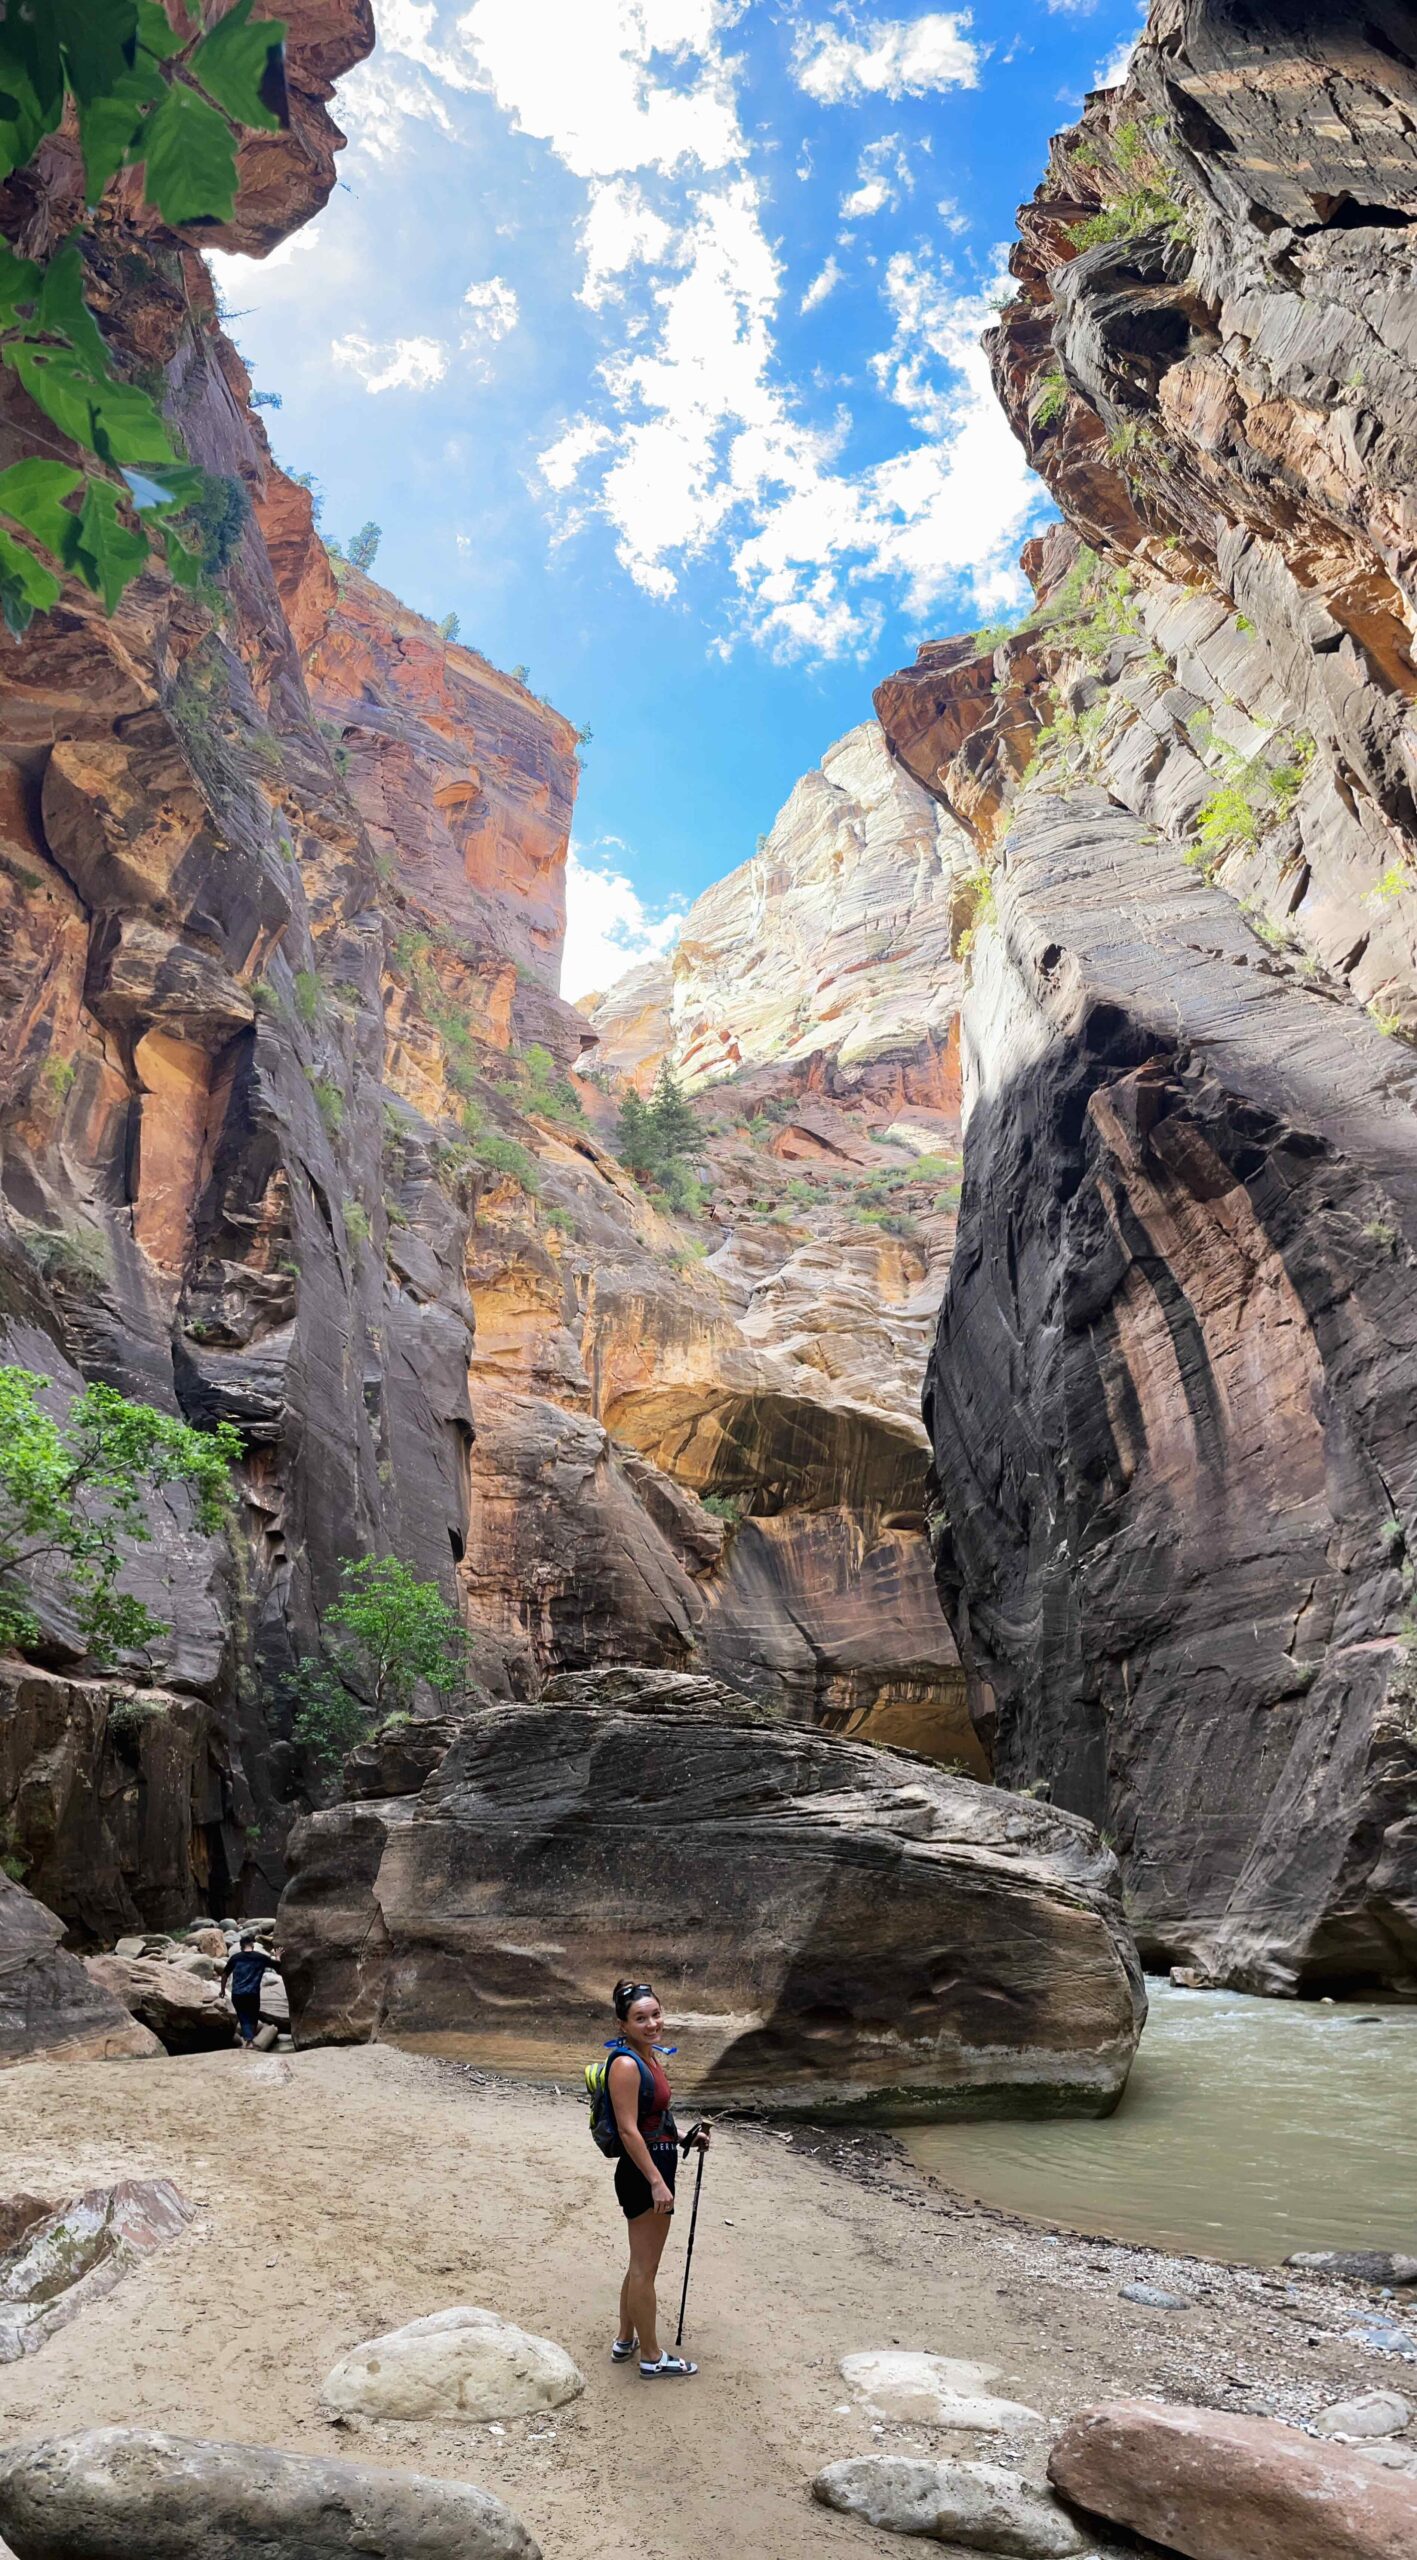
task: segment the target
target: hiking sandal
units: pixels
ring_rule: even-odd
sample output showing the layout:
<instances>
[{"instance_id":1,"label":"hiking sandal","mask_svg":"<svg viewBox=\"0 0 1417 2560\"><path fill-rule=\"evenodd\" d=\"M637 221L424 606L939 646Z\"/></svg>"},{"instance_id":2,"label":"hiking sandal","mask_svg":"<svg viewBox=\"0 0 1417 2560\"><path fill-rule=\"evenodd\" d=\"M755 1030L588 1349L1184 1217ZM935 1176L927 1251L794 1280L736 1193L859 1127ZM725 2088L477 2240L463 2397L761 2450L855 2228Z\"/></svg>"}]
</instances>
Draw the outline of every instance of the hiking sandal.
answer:
<instances>
[{"instance_id":1,"label":"hiking sandal","mask_svg":"<svg viewBox=\"0 0 1417 2560\"><path fill-rule=\"evenodd\" d=\"M634 2355L638 2342L637 2337L633 2334L627 2339L616 2338L612 2344L611 2351L612 2362L620 2363L627 2361Z\"/></svg>"},{"instance_id":2,"label":"hiking sandal","mask_svg":"<svg viewBox=\"0 0 1417 2560\"><path fill-rule=\"evenodd\" d=\"M641 2358L640 2369L642 2379L658 2378L691 2377L697 2374L698 2368L695 2363L664 2350L656 2361L647 2361Z\"/></svg>"}]
</instances>

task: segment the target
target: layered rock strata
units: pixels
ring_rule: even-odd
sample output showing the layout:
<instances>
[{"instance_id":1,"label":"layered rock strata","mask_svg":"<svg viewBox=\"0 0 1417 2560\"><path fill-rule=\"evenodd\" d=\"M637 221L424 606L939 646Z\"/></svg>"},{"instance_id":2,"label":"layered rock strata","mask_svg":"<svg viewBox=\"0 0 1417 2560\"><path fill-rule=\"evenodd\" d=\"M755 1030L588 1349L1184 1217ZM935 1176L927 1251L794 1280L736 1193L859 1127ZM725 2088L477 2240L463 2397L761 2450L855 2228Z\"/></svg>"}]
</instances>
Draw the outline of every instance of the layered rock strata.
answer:
<instances>
[{"instance_id":1,"label":"layered rock strata","mask_svg":"<svg viewBox=\"0 0 1417 2560\"><path fill-rule=\"evenodd\" d=\"M706 1213L691 1223L688 1269L650 1278L676 1241L637 1211L639 1253L629 1257L598 1226L591 1291L572 1322L598 1416L674 1482L739 1515L706 1571L693 1561L692 1641L702 1660L794 1718L909 1744L983 1771L952 1646L933 1596L925 1534L925 1440L917 1418L918 1383L952 1238L958 1144L957 969L949 938L969 907L967 839L927 795L892 765L874 721L844 737L796 787L752 859L693 905L671 958L636 972L584 1008L596 1039L582 1087L595 1127L608 1136L624 1093L648 1093L664 1063L696 1101Z\"/></svg>"},{"instance_id":2,"label":"layered rock strata","mask_svg":"<svg viewBox=\"0 0 1417 2560\"><path fill-rule=\"evenodd\" d=\"M1403 295L1417 195L1411 48L1359 16L1170 5L1155 8L1130 76L1059 140L1011 262L1020 287L991 341L1000 394L1068 522L1025 554L1040 607L1005 644L935 643L876 695L892 752L970 830L982 858L962 1027L966 1183L926 1397L939 1497L939 1581L1000 1775L1086 1811L1114 1833L1143 1947L1249 1989L1417 1981L1417 1764L1409 1551L1417 1530L1413 1270L1417 1238L1417 892L1410 429L1417 405Z\"/></svg>"},{"instance_id":3,"label":"layered rock strata","mask_svg":"<svg viewBox=\"0 0 1417 2560\"><path fill-rule=\"evenodd\" d=\"M678 2084L707 2101L786 2112L919 2118L973 2112L1109 2111L1125 2083L1145 2007L1110 1855L1078 1818L947 1775L923 1761L766 1722L723 1688L632 1673L570 1684L573 1698L475 1713L415 1796L362 1800L313 1815L296 1831L280 1929L299 2041L382 2038L515 2070L595 2050L605 1989L632 1944L683 2032Z\"/></svg>"}]
</instances>

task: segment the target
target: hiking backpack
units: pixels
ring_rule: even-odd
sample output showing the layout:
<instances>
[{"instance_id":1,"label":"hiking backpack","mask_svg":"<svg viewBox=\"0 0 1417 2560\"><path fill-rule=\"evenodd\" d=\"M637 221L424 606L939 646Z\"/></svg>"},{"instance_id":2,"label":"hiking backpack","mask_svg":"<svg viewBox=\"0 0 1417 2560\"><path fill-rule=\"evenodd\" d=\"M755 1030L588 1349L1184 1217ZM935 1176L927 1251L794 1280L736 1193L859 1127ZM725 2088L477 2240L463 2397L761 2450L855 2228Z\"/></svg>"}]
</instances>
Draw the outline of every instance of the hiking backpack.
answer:
<instances>
[{"instance_id":1,"label":"hiking backpack","mask_svg":"<svg viewBox=\"0 0 1417 2560\"><path fill-rule=\"evenodd\" d=\"M611 2062L622 2054L635 2061L640 2073L639 2113L643 2113L654 2092L653 2075L639 2054L627 2044L618 2041L608 2046L602 2059L585 2067L584 2078L590 2109L589 2128L593 2141L605 2157L618 2160L623 2154L623 2146L609 2088L608 2075Z\"/></svg>"}]
</instances>

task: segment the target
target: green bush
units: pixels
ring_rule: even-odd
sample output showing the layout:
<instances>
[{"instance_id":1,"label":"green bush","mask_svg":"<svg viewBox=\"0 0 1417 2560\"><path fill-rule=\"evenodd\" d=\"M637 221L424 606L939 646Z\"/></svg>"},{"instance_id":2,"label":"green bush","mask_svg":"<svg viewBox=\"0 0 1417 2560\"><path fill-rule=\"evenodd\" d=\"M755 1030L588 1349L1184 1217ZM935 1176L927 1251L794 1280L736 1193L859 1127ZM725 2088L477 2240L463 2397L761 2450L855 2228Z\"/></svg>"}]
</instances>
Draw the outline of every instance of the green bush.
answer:
<instances>
[{"instance_id":1,"label":"green bush","mask_svg":"<svg viewBox=\"0 0 1417 2560\"><path fill-rule=\"evenodd\" d=\"M736 1529L744 1519L746 1506L743 1497L711 1493L700 1496L701 1507L726 1525L729 1529Z\"/></svg>"},{"instance_id":2,"label":"green bush","mask_svg":"<svg viewBox=\"0 0 1417 2560\"><path fill-rule=\"evenodd\" d=\"M203 1433L103 1384L91 1384L71 1399L64 1421L55 1421L38 1400L50 1382L36 1372L0 1367L0 1642L32 1641L38 1624L21 1588L26 1568L42 1560L58 1571L61 1588L95 1660L143 1648L167 1631L165 1622L119 1585L125 1569L124 1543L149 1544L153 1496L169 1484L186 1484L195 1496L198 1523L205 1532L214 1533L228 1516L230 1468L241 1454L240 1437L228 1423Z\"/></svg>"},{"instance_id":3,"label":"green bush","mask_svg":"<svg viewBox=\"0 0 1417 2560\"><path fill-rule=\"evenodd\" d=\"M301 1021L308 1026L313 1026L317 1019L320 1005L321 988L318 976L310 970L302 969L294 973L293 990L295 1009Z\"/></svg>"},{"instance_id":4,"label":"green bush","mask_svg":"<svg viewBox=\"0 0 1417 2560\"><path fill-rule=\"evenodd\" d=\"M1043 376L1033 402L1031 414L1033 424L1040 428L1050 425L1066 410L1069 386L1060 367L1054 366Z\"/></svg>"},{"instance_id":5,"label":"green bush","mask_svg":"<svg viewBox=\"0 0 1417 2560\"><path fill-rule=\"evenodd\" d=\"M343 1130L344 1102L340 1088L327 1078L314 1078L311 1087L324 1123L332 1136L336 1136Z\"/></svg>"},{"instance_id":6,"label":"green bush","mask_svg":"<svg viewBox=\"0 0 1417 2560\"><path fill-rule=\"evenodd\" d=\"M531 1154L517 1142L495 1133L483 1136L473 1145L471 1152L476 1162L500 1181L511 1181L532 1199L540 1195L541 1184L540 1170Z\"/></svg>"},{"instance_id":7,"label":"green bush","mask_svg":"<svg viewBox=\"0 0 1417 2560\"><path fill-rule=\"evenodd\" d=\"M357 1201L346 1201L343 1214L346 1236L351 1245L362 1248L369 1240L371 1230L369 1215L362 1203Z\"/></svg>"}]
</instances>

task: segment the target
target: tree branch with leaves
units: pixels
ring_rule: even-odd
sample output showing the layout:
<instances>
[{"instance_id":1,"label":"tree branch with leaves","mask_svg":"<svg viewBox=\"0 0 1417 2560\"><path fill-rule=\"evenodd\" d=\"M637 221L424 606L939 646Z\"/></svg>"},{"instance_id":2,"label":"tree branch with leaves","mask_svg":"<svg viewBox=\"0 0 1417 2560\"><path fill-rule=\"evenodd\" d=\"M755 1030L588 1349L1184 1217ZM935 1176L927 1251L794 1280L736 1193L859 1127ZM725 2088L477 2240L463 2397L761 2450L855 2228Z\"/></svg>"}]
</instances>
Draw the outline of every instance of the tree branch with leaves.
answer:
<instances>
[{"instance_id":1,"label":"tree branch with leaves","mask_svg":"<svg viewBox=\"0 0 1417 2560\"><path fill-rule=\"evenodd\" d=\"M59 601L62 575L76 576L112 614L129 585L158 557L185 587L202 584L206 551L185 538L209 492L209 476L179 454L160 408L141 385L119 378L86 296L78 232L44 266L22 257L0 237L0 356L46 419L90 460L74 466L50 440L34 435L35 449L0 474L0 612L14 637ZM25 167L69 112L76 121L90 209L121 169L143 167L145 200L169 226L230 220L237 200L237 144L243 129L278 130L288 121L283 66L284 21L253 19L254 0L239 0L206 32L174 1L176 26L156 0L9 0L0 17L0 182Z\"/></svg>"},{"instance_id":2,"label":"tree branch with leaves","mask_svg":"<svg viewBox=\"0 0 1417 2560\"><path fill-rule=\"evenodd\" d=\"M120 1583L128 1561L124 1549L150 1543L152 1497L169 1485L187 1486L194 1498L196 1526L212 1535L226 1523L230 1507L230 1470L241 1454L241 1437L229 1423L205 1433L99 1383L76 1394L63 1421L56 1420L39 1400L51 1381L21 1367L0 1366L0 1645L25 1646L37 1638L40 1624L25 1589L26 1572L47 1563L95 1661L108 1664L118 1654L143 1651L168 1631L165 1622Z\"/></svg>"}]
</instances>

